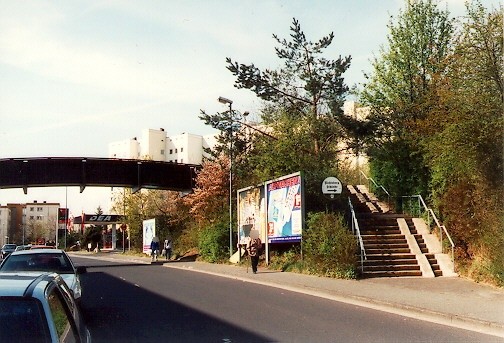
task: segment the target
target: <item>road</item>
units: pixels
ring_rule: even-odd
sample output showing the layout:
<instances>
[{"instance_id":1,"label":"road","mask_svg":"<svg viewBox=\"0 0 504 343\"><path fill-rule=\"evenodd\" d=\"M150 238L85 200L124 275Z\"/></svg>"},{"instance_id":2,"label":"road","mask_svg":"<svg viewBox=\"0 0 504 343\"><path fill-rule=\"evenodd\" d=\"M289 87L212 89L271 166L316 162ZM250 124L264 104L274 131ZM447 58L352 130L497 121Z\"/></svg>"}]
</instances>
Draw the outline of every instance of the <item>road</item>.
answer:
<instances>
[{"instance_id":1,"label":"road","mask_svg":"<svg viewBox=\"0 0 504 343\"><path fill-rule=\"evenodd\" d=\"M275 342L503 342L500 338L426 322L365 308L320 298L221 277L154 265L102 261L72 256L77 265L88 265L88 273L82 276L83 293L82 308L95 342Z\"/></svg>"}]
</instances>

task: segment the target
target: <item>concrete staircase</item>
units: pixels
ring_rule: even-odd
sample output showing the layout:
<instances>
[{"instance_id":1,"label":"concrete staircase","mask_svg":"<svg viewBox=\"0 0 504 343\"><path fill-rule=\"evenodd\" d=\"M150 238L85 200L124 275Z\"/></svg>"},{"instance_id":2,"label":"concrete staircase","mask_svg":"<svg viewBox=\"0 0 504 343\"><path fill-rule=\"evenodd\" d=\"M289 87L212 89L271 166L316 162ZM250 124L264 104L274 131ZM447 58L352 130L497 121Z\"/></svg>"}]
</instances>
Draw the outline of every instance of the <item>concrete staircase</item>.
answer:
<instances>
[{"instance_id":1,"label":"concrete staircase","mask_svg":"<svg viewBox=\"0 0 504 343\"><path fill-rule=\"evenodd\" d=\"M441 254L437 254L432 251L442 251L436 245L436 240L428 231L422 219L409 217L404 215L391 212L387 204L380 201L362 185L354 186L348 185L347 187L350 192L350 199L356 215L367 258L364 262L361 276L366 278L377 277L433 277L447 275L453 275L453 268L448 265L443 266L438 260ZM446 265L446 256L443 260Z\"/></svg>"}]
</instances>

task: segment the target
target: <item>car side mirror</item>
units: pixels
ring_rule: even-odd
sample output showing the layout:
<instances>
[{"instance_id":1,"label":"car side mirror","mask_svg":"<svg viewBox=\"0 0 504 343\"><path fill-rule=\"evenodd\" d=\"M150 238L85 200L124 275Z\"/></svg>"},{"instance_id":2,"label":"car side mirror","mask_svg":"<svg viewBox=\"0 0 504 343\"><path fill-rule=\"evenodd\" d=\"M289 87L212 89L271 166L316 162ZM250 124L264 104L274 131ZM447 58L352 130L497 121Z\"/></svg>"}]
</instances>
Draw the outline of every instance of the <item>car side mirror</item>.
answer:
<instances>
[{"instance_id":1,"label":"car side mirror","mask_svg":"<svg viewBox=\"0 0 504 343\"><path fill-rule=\"evenodd\" d=\"M76 274L82 274L87 273L87 268L84 266L79 266L77 267L76 268Z\"/></svg>"}]
</instances>

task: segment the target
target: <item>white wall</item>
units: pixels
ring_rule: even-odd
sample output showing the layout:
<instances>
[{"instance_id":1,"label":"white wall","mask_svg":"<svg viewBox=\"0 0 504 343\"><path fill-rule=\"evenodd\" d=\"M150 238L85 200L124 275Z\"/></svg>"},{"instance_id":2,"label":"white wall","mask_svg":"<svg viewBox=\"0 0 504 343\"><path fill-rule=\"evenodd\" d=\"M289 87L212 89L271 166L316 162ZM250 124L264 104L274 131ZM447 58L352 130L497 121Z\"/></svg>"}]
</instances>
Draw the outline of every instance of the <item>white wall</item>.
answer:
<instances>
[{"instance_id":1,"label":"white wall","mask_svg":"<svg viewBox=\"0 0 504 343\"><path fill-rule=\"evenodd\" d=\"M109 152L108 155L109 158L130 159L138 159L140 156L140 144L136 138L127 140L110 143L108 147Z\"/></svg>"},{"instance_id":2,"label":"white wall","mask_svg":"<svg viewBox=\"0 0 504 343\"><path fill-rule=\"evenodd\" d=\"M7 242L6 238L5 237L7 236L8 228L10 225L10 209L6 207L2 206L0 206L0 245L6 244Z\"/></svg>"}]
</instances>

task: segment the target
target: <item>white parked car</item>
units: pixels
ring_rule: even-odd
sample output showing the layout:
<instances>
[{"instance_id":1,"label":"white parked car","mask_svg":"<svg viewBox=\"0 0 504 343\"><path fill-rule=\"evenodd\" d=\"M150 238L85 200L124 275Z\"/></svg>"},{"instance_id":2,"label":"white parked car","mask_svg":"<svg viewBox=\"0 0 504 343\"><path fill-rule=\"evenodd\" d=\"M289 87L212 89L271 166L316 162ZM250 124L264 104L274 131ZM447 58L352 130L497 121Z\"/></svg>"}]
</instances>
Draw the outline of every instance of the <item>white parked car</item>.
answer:
<instances>
[{"instance_id":1,"label":"white parked car","mask_svg":"<svg viewBox=\"0 0 504 343\"><path fill-rule=\"evenodd\" d=\"M0 273L0 342L74 342L91 343L91 335L84 322L80 311L75 302L67 285L63 280L61 276L55 273L23 272L15 272L11 273Z\"/></svg>"},{"instance_id":2,"label":"white parked car","mask_svg":"<svg viewBox=\"0 0 504 343\"><path fill-rule=\"evenodd\" d=\"M85 266L75 267L67 254L63 250L57 249L32 249L30 250L15 251L5 258L0 265L0 274L4 272L34 271L39 272L54 272L60 274L62 278L71 290L75 300L79 302L82 294L82 290L79 276L87 271Z\"/></svg>"}]
</instances>

